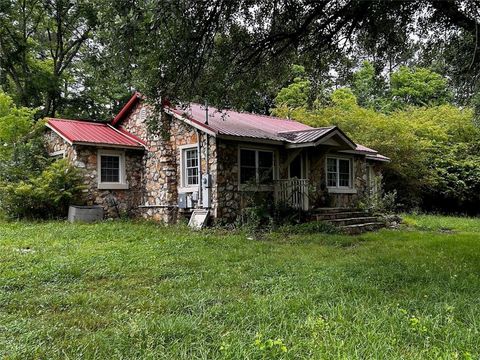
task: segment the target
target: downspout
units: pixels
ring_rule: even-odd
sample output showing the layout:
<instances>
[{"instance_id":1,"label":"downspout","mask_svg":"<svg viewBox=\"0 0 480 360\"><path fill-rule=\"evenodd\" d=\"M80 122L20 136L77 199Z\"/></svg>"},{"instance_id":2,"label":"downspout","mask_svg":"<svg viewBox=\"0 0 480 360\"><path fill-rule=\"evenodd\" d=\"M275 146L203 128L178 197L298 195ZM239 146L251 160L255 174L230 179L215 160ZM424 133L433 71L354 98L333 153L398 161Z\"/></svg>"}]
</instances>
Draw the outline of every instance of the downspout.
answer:
<instances>
[{"instance_id":1,"label":"downspout","mask_svg":"<svg viewBox=\"0 0 480 360\"><path fill-rule=\"evenodd\" d=\"M201 163L201 134L200 130L197 129L197 137L198 141L197 142L198 162L198 179L199 187L198 202L197 207L201 207L202 203L202 182Z\"/></svg>"},{"instance_id":2,"label":"downspout","mask_svg":"<svg viewBox=\"0 0 480 360\"><path fill-rule=\"evenodd\" d=\"M206 134L206 152L205 156L206 164L206 174L210 173L209 172L209 136L210 135Z\"/></svg>"},{"instance_id":3,"label":"downspout","mask_svg":"<svg viewBox=\"0 0 480 360\"><path fill-rule=\"evenodd\" d=\"M208 174L209 172L209 136L206 132L206 156L205 154L206 160L206 169L205 173ZM205 124L208 125L209 120L208 107L208 103L209 102L205 101L205 112L206 110L205 119Z\"/></svg>"}]
</instances>

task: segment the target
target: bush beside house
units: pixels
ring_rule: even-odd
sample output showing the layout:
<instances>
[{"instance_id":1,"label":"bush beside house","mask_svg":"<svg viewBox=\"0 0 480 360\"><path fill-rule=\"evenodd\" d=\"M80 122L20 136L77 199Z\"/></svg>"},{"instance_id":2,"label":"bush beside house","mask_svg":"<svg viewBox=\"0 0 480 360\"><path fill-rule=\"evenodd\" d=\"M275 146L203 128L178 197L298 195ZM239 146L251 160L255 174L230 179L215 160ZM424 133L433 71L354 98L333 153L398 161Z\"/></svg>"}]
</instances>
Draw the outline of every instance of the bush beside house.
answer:
<instances>
[{"instance_id":1,"label":"bush beside house","mask_svg":"<svg viewBox=\"0 0 480 360\"><path fill-rule=\"evenodd\" d=\"M44 147L43 136L44 126L43 122L36 122L33 117L34 111L29 109L16 107L10 97L0 91L0 145L0 197L0 206L5 215L11 218L54 218L66 216L68 205L78 197L82 189L82 178L78 170L69 165L65 160L57 160L49 157Z\"/></svg>"}]
</instances>

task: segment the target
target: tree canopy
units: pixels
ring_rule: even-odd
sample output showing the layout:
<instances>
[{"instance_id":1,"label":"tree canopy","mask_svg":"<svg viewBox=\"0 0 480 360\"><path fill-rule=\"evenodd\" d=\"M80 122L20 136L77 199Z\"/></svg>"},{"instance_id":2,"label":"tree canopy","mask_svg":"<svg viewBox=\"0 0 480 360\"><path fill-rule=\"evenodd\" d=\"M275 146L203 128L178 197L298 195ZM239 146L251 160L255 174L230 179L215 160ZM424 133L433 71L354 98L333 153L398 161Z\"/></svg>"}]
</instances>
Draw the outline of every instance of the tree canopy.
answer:
<instances>
[{"instance_id":1,"label":"tree canopy","mask_svg":"<svg viewBox=\"0 0 480 360\"><path fill-rule=\"evenodd\" d=\"M82 112L82 116L106 118L135 87L153 99L168 97L173 100L206 100L215 105L266 112L281 88L289 78L292 64L303 64L314 91L334 86L344 86L361 63L360 59L368 59L377 73L397 71L401 66L415 66L432 69L449 79L455 103L467 105L478 91L480 65L478 28L480 16L478 3L465 0L373 1L353 0L332 1L251 0L179 1L151 0L130 1L92 0L1 0L0 5L0 84L21 106L40 107L42 114L50 115ZM361 105L369 99L365 91L370 85L366 78L358 75L355 91ZM365 68L365 77L372 70Z\"/></svg>"},{"instance_id":2,"label":"tree canopy","mask_svg":"<svg viewBox=\"0 0 480 360\"><path fill-rule=\"evenodd\" d=\"M84 118L100 121L109 120L135 89L141 92L154 104L162 104L165 98L175 102L198 101L219 107L292 117L316 126L337 124L361 142L378 149L394 159L388 167L390 181L406 202L427 204L439 199L451 201L457 208L478 196L478 126L480 122L480 7L477 1L456 0L385 1L381 0L217 0L207 1L185 0L0 0L0 140L7 144L0 152L2 170L12 181L25 178L27 173L16 173L14 169L25 168L37 176L44 165L41 146L35 134L35 122L45 116Z\"/></svg>"}]
</instances>

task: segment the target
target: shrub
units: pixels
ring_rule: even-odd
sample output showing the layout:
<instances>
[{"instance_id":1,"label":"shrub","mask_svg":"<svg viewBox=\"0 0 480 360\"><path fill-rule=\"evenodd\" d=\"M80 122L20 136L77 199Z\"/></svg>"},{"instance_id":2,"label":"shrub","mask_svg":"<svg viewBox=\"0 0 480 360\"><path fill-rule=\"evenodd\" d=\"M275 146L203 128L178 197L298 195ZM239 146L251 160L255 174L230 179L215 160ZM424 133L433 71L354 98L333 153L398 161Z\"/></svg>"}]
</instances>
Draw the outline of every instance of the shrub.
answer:
<instances>
[{"instance_id":1,"label":"shrub","mask_svg":"<svg viewBox=\"0 0 480 360\"><path fill-rule=\"evenodd\" d=\"M363 210L368 211L372 213L391 214L395 213L399 205L397 203L397 194L395 190L394 191L388 192L384 194L377 194L367 195L358 201L357 207Z\"/></svg>"},{"instance_id":2,"label":"shrub","mask_svg":"<svg viewBox=\"0 0 480 360\"><path fill-rule=\"evenodd\" d=\"M285 203L274 201L272 193L264 192L251 192L244 201L247 206L243 208L239 217L236 225L253 232L260 232L269 231L285 224L297 224L305 221L307 217L307 213L302 210L294 208Z\"/></svg>"},{"instance_id":3,"label":"shrub","mask_svg":"<svg viewBox=\"0 0 480 360\"><path fill-rule=\"evenodd\" d=\"M0 189L0 203L2 208L9 217L14 218L52 218L65 216L69 205L78 199L83 188L81 184L82 180L82 176L79 170L68 164L67 159L52 162L41 174L30 179L12 183L3 183Z\"/></svg>"}]
</instances>

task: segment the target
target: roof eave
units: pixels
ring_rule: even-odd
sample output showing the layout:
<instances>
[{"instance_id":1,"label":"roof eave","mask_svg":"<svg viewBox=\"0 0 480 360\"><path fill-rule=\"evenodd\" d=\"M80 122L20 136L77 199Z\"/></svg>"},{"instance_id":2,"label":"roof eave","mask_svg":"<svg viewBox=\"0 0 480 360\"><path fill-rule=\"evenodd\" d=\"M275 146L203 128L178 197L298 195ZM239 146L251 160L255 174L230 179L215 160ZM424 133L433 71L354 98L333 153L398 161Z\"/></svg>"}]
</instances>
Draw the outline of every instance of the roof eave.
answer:
<instances>
[{"instance_id":1,"label":"roof eave","mask_svg":"<svg viewBox=\"0 0 480 360\"><path fill-rule=\"evenodd\" d=\"M115 117L112 121L110 125L115 126L121 122L124 118L132 109L141 98L141 96L139 92L135 92L129 100Z\"/></svg>"},{"instance_id":2,"label":"roof eave","mask_svg":"<svg viewBox=\"0 0 480 360\"><path fill-rule=\"evenodd\" d=\"M130 140L133 141L139 145L140 147L147 148L146 144L143 143L136 139L127 132L126 130L123 132L113 126L109 124L107 124L107 126L121 135L124 136Z\"/></svg>"},{"instance_id":3,"label":"roof eave","mask_svg":"<svg viewBox=\"0 0 480 360\"><path fill-rule=\"evenodd\" d=\"M282 141L271 139L259 138L255 137L241 136L219 134L218 133L217 138L225 140L229 140L247 142L259 143L263 144L278 145L282 145L286 144Z\"/></svg>"},{"instance_id":4,"label":"roof eave","mask_svg":"<svg viewBox=\"0 0 480 360\"><path fill-rule=\"evenodd\" d=\"M56 133L58 135L65 141L69 144L72 145L73 145L73 141L65 134L53 125L48 122L46 123L46 127L50 129Z\"/></svg>"},{"instance_id":5,"label":"roof eave","mask_svg":"<svg viewBox=\"0 0 480 360\"><path fill-rule=\"evenodd\" d=\"M391 159L387 157L383 156L382 157L372 156L368 156L367 154L366 159L375 161L384 162L388 163L391 162Z\"/></svg>"},{"instance_id":6,"label":"roof eave","mask_svg":"<svg viewBox=\"0 0 480 360\"><path fill-rule=\"evenodd\" d=\"M173 110L167 107L164 107L164 111L168 114L176 118L177 119L182 121L189 125L190 125L197 129L202 131L211 136L216 137L217 133L214 129L209 126L189 117L184 116L179 114Z\"/></svg>"},{"instance_id":7,"label":"roof eave","mask_svg":"<svg viewBox=\"0 0 480 360\"><path fill-rule=\"evenodd\" d=\"M315 147L315 143L311 142L306 142L308 143L289 143L285 144L285 148L290 149L298 148Z\"/></svg>"},{"instance_id":8,"label":"roof eave","mask_svg":"<svg viewBox=\"0 0 480 360\"><path fill-rule=\"evenodd\" d=\"M115 144L91 142L79 141L74 141L72 145L90 146L95 147L102 147L115 148L126 149L141 150L145 150L144 146L137 145L139 146L129 145Z\"/></svg>"}]
</instances>

